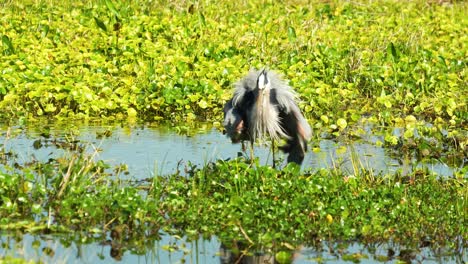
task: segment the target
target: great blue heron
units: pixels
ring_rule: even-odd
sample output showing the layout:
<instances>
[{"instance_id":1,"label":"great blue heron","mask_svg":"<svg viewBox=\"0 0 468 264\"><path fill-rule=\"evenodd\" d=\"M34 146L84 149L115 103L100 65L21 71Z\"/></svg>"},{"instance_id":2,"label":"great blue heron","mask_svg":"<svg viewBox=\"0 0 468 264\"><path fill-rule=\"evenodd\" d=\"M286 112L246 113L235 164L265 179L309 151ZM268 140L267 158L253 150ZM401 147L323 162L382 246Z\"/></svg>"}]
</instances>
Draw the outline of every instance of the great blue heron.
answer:
<instances>
[{"instance_id":1,"label":"great blue heron","mask_svg":"<svg viewBox=\"0 0 468 264\"><path fill-rule=\"evenodd\" d=\"M224 120L223 124L227 134L231 139L234 144L240 141L248 140L252 143L257 139L264 140L269 138L274 142L282 138L286 140L286 144L279 149L289 154L287 160L289 162L294 162L300 165L307 150L307 142L311 137L311 127L305 119L296 103L297 96L293 89L288 85L274 72L263 69L259 71L255 70L251 70L246 77L235 84L235 90L232 99L227 102L224 107Z\"/></svg>"}]
</instances>

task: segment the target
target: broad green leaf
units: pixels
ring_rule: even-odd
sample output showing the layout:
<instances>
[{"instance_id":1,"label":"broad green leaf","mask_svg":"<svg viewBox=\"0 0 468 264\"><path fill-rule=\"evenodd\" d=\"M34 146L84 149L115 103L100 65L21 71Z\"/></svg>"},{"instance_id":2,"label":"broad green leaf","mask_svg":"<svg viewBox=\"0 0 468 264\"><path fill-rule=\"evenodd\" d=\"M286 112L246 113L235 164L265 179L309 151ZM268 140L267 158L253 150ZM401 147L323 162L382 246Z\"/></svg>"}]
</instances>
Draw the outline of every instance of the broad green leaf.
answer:
<instances>
[{"instance_id":1,"label":"broad green leaf","mask_svg":"<svg viewBox=\"0 0 468 264\"><path fill-rule=\"evenodd\" d=\"M341 118L337 120L337 125L341 128L339 129L343 129L347 127L347 121L345 119Z\"/></svg>"},{"instance_id":2,"label":"broad green leaf","mask_svg":"<svg viewBox=\"0 0 468 264\"><path fill-rule=\"evenodd\" d=\"M41 35L43 38L46 37L49 31L49 26L47 25L42 25L41 28Z\"/></svg>"},{"instance_id":3,"label":"broad green leaf","mask_svg":"<svg viewBox=\"0 0 468 264\"><path fill-rule=\"evenodd\" d=\"M294 28L290 26L288 28L288 35L289 41L294 41L296 38L296 33Z\"/></svg>"},{"instance_id":4,"label":"broad green leaf","mask_svg":"<svg viewBox=\"0 0 468 264\"><path fill-rule=\"evenodd\" d=\"M325 115L321 115L320 118L325 124L328 124L329 120L328 116Z\"/></svg>"},{"instance_id":5,"label":"broad green leaf","mask_svg":"<svg viewBox=\"0 0 468 264\"><path fill-rule=\"evenodd\" d=\"M102 30L107 32L107 28L105 24L100 20L96 17L94 17L94 19L98 27L102 29Z\"/></svg>"},{"instance_id":6,"label":"broad green leaf","mask_svg":"<svg viewBox=\"0 0 468 264\"><path fill-rule=\"evenodd\" d=\"M15 52L14 49L14 48L11 41L7 35L3 35L2 37L2 41L3 45L7 47L7 49L9 52L9 53L13 54Z\"/></svg>"},{"instance_id":7,"label":"broad green leaf","mask_svg":"<svg viewBox=\"0 0 468 264\"><path fill-rule=\"evenodd\" d=\"M391 59L396 60L398 59L398 56L397 51L393 43L394 42L390 42L387 46L387 59Z\"/></svg>"},{"instance_id":8,"label":"broad green leaf","mask_svg":"<svg viewBox=\"0 0 468 264\"><path fill-rule=\"evenodd\" d=\"M133 108L131 107L127 109L127 113L128 117L136 117L137 115L137 111Z\"/></svg>"},{"instance_id":9,"label":"broad green leaf","mask_svg":"<svg viewBox=\"0 0 468 264\"><path fill-rule=\"evenodd\" d=\"M409 128L411 129L406 129L404 133L404 137L405 139L412 138L414 135L414 128Z\"/></svg>"},{"instance_id":10,"label":"broad green leaf","mask_svg":"<svg viewBox=\"0 0 468 264\"><path fill-rule=\"evenodd\" d=\"M384 139L386 139L384 140L392 145L396 145L398 142L398 137L394 135L388 134L386 134Z\"/></svg>"},{"instance_id":11,"label":"broad green leaf","mask_svg":"<svg viewBox=\"0 0 468 264\"><path fill-rule=\"evenodd\" d=\"M205 17L202 12L199 12L199 21L201 25L206 26L206 22Z\"/></svg>"},{"instance_id":12,"label":"broad green leaf","mask_svg":"<svg viewBox=\"0 0 468 264\"><path fill-rule=\"evenodd\" d=\"M205 109L208 107L208 103L204 100L200 100L198 104L200 108Z\"/></svg>"},{"instance_id":13,"label":"broad green leaf","mask_svg":"<svg viewBox=\"0 0 468 264\"><path fill-rule=\"evenodd\" d=\"M413 116L413 115L409 115L405 117L405 122L408 123L413 123L417 121L416 117Z\"/></svg>"}]
</instances>

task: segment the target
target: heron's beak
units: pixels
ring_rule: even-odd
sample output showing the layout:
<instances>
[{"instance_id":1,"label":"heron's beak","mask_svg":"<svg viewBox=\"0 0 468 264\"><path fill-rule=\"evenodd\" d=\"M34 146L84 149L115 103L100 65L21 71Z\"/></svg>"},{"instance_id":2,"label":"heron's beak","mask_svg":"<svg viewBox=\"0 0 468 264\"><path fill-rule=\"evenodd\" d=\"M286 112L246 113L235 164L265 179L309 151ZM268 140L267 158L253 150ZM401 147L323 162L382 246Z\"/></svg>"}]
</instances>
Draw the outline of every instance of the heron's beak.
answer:
<instances>
[{"instance_id":1,"label":"heron's beak","mask_svg":"<svg viewBox=\"0 0 468 264\"><path fill-rule=\"evenodd\" d=\"M258 105L262 106L265 97L268 98L269 91L271 87L271 85L267 75L267 72L263 69L257 79L257 86L259 90L258 93L257 101L257 105Z\"/></svg>"},{"instance_id":2,"label":"heron's beak","mask_svg":"<svg viewBox=\"0 0 468 264\"><path fill-rule=\"evenodd\" d=\"M270 82L267 75L267 72L263 69L260 73L260 74L257 79L257 85L259 90L265 90L270 88Z\"/></svg>"}]
</instances>

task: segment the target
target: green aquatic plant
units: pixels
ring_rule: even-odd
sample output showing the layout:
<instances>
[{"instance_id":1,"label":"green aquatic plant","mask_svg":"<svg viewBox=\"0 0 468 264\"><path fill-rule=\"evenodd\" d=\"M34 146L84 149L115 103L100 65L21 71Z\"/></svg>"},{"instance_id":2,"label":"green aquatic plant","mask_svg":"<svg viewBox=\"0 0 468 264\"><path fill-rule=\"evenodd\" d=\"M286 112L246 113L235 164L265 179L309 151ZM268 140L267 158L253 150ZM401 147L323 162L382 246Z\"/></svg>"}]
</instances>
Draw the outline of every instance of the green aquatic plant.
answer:
<instances>
[{"instance_id":1,"label":"green aquatic plant","mask_svg":"<svg viewBox=\"0 0 468 264\"><path fill-rule=\"evenodd\" d=\"M270 3L262 2L234 5L226 1L215 4L209 2L189 3L177 1L170 4L138 2L120 3L108 0L80 2L64 1L53 3L27 1L2 3L1 16L1 50L0 107L3 117L35 118L39 116L55 117L59 119L104 117L112 119L139 118L147 120L195 121L200 120L216 121L220 119L223 104L228 100L232 84L250 68L268 66L283 73L300 95L302 102L300 106L318 130L334 130L333 126L353 125L364 115L372 115L382 124L389 125L397 118L413 115L419 120L439 125L452 131L466 125L466 51L467 21L465 17L466 2L456 2L437 4L417 0L404 3L397 1L364 3L337 1L330 3L317 2L312 5L299 2Z\"/></svg>"},{"instance_id":2,"label":"green aquatic plant","mask_svg":"<svg viewBox=\"0 0 468 264\"><path fill-rule=\"evenodd\" d=\"M112 245L118 247L118 252L129 250L144 252L158 239L160 231L191 240L216 236L225 244L239 243L254 251L260 249L283 254L302 245L311 246L318 245L320 241L358 241L366 244L392 242L409 249L418 248L421 244L434 248L443 247L455 253L467 245L466 218L467 178L459 171L452 177L441 177L426 169L417 169L404 174L376 174L363 168L350 173L338 169L301 172L292 163L280 170L247 161L242 158L228 161L221 160L201 166L187 164L184 170L179 170L169 175L159 175L135 181L121 175L126 166L111 167L77 141L42 139L42 146L51 142L60 142L56 147L66 150L63 155L43 162L37 160L22 162L11 160L4 162L0 171L0 229L7 231L15 230L25 233L79 234L81 242L101 240L107 241L106 234L110 234ZM354 259L359 256L350 255L344 258Z\"/></svg>"},{"instance_id":3,"label":"green aquatic plant","mask_svg":"<svg viewBox=\"0 0 468 264\"><path fill-rule=\"evenodd\" d=\"M233 84L251 68L267 67L282 74L300 97L299 107L311 125L314 139L324 137L336 140L363 139L367 127L380 138L374 143L391 151L405 152L405 158L431 159L459 167L466 159L467 147L466 38L467 34L466 3L462 1L435 3L418 0L403 3L399 1L351 2L344 1L303 3L299 1L279 3L263 2L244 3L237 5L224 1L214 4L208 1L193 3L178 1L165 4L139 1L127 4L107 0L80 2L11 1L1 4L0 13L0 70L0 121L18 120L23 123L52 118L60 122L103 120L125 122L149 121L166 122L177 125L180 134L192 134L200 120L221 129L222 108L231 95ZM394 133L394 127L403 129L401 134Z\"/></svg>"}]
</instances>

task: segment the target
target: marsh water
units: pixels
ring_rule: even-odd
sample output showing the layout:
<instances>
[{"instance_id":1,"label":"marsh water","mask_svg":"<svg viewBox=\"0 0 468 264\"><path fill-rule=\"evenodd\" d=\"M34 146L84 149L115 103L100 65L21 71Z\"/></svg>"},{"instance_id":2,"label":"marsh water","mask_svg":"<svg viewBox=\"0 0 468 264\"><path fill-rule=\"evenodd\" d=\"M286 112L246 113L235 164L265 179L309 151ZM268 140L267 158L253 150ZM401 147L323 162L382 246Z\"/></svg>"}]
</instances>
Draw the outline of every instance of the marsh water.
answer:
<instances>
[{"instance_id":1,"label":"marsh water","mask_svg":"<svg viewBox=\"0 0 468 264\"><path fill-rule=\"evenodd\" d=\"M34 141L44 136L44 131L47 131L47 137L56 138L66 138L70 140L77 140L88 145L88 151L99 150L98 158L115 165L122 164L128 165L129 176L137 179L150 177L155 174L164 175L175 172L178 167L190 162L196 165L202 165L220 158L224 160L234 158L242 151L240 144L233 144L219 129L203 126L187 131L173 128L168 126L135 125L126 127L111 125L107 126L95 125L79 126L72 129L65 129L51 125L44 127L30 126L13 127L7 140L5 132L0 138L0 142L4 141L5 149L10 149L19 155L20 159L28 160L33 157L41 162L60 154L64 151L53 146L42 146L38 148L34 146ZM359 165L371 170L375 173L391 173L399 170L406 171L416 167L426 167L442 176L448 176L452 174L452 168L442 163L437 162L429 163L410 163L388 156L382 147L377 147L374 143L380 138L376 136L368 135L365 142L359 141L348 143L343 143L336 140L323 139L316 143L319 150L307 152L302 166L303 170L326 168L340 168L353 173L353 155L358 158ZM272 153L268 144L254 146L254 156L259 158L261 164L272 164ZM279 166L285 166L284 155L279 152L275 156L281 160Z\"/></svg>"},{"instance_id":2,"label":"marsh water","mask_svg":"<svg viewBox=\"0 0 468 264\"><path fill-rule=\"evenodd\" d=\"M43 144L39 146L35 143L38 138L68 138L68 140L78 140L87 146L87 151L98 151L98 158L115 165L122 164L128 165L128 173L120 176L138 180L152 177L156 175L168 175L190 163L200 166L219 159L228 159L236 157L241 150L240 144L233 144L218 129L202 125L192 129L184 129L146 124L124 125L77 125L65 129L60 125L49 124L44 126L32 125L25 125L2 128L0 140L7 151L14 151L20 161L36 160L43 161L59 156L64 150L51 145ZM46 263L221 263L224 257L220 243L215 236L208 240L201 240L194 242L186 242L184 238L175 237L162 233L159 240L155 241L147 252L136 252L126 251L121 254L103 241L87 241L54 235L38 235L11 233L1 233L0 238L0 256L8 255ZM349 143L343 143L337 140L321 140L313 145L314 150L307 153L302 168L304 170L316 170L322 168L338 168L353 173L355 163L376 173L394 172L398 170L404 172L419 167L426 167L442 176L451 176L453 168L438 162L420 164L391 157L383 149L373 144L380 138L369 134L366 140ZM369 245L350 243L338 254L334 243L324 241L320 248L303 248L297 251L294 263L314 263L319 259L328 263L342 263L346 261L340 256L344 253L366 255L359 261L371 263L378 261L380 257L399 253L399 247L391 244ZM441 263L467 261L468 249L462 249L458 256L438 254L423 248L417 252L412 252L411 261ZM254 152L262 164L272 164L272 154L268 145L256 146ZM283 154L277 154L280 167L285 165Z\"/></svg>"}]
</instances>

